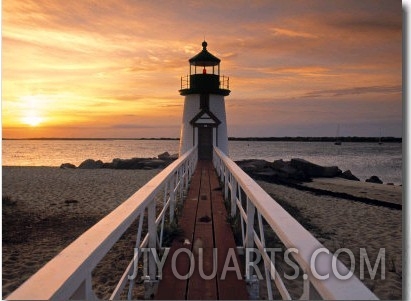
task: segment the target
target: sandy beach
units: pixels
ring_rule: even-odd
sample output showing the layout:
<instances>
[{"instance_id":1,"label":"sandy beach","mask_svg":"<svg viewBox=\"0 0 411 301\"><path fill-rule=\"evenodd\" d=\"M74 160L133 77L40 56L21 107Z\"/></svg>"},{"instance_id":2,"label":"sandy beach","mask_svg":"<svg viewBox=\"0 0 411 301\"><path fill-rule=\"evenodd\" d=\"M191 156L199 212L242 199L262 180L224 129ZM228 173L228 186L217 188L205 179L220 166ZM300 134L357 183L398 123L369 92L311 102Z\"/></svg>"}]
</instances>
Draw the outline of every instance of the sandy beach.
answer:
<instances>
[{"instance_id":1,"label":"sandy beach","mask_svg":"<svg viewBox=\"0 0 411 301\"><path fill-rule=\"evenodd\" d=\"M381 248L385 248L385 279L381 279L381 265L378 269L374 280L370 279L370 275L366 272L363 282L381 299L402 299L402 210L393 209L330 196L317 195L311 192L303 191L281 185L258 181L260 185L278 202L287 206L287 209L293 211L292 215L326 247L332 252L342 248L348 248L354 255L356 264L354 274L360 278L360 248L365 248L373 267ZM388 202L401 202L402 192L401 187L352 181L334 178L335 179L317 179L310 183L303 184L309 186L337 192L342 192L353 195L359 194L364 195ZM339 256L340 260L350 267L350 261L348 256Z\"/></svg>"},{"instance_id":2,"label":"sandy beach","mask_svg":"<svg viewBox=\"0 0 411 301\"><path fill-rule=\"evenodd\" d=\"M6 195L11 199L3 203L3 299L82 233L115 208L154 176L160 170L122 170L100 169L93 170L65 169L50 167L3 167L3 200ZM295 213L295 218L314 234L316 238L332 251L342 248L348 248L353 252L358 266L359 248L365 248L372 264L381 247L386 249L386 263L385 280L381 279L380 268L375 279L371 280L367 273L364 282L380 299L401 299L402 281L402 210L382 207L330 196L317 195L285 186L259 181L259 184L279 202ZM386 201L401 202L402 196L401 187L347 181L320 179L308 184L318 188L376 198ZM115 278L110 272L113 265L118 266L127 261L120 247L113 251L114 262L106 264L104 271L97 276L97 281L110 282ZM100 298L108 298L109 290L97 292ZM128 253L133 251L131 241L124 241ZM355 274L359 277L359 269L356 265ZM343 262L348 258L341 256Z\"/></svg>"},{"instance_id":3,"label":"sandy beach","mask_svg":"<svg viewBox=\"0 0 411 301\"><path fill-rule=\"evenodd\" d=\"M2 167L3 197L8 196L11 204L3 202L3 248L2 252L3 278L2 289L4 298L73 241L81 234L114 209L157 174L160 170L124 170L102 169L89 170L83 169L62 169L54 167ZM131 246L129 252L134 252Z\"/></svg>"},{"instance_id":4,"label":"sandy beach","mask_svg":"<svg viewBox=\"0 0 411 301\"><path fill-rule=\"evenodd\" d=\"M385 184L368 183L357 181L346 180L346 179L335 177L337 178L319 178L315 179L311 182L305 183L302 185L309 187L341 193L346 193L353 196L358 197L368 198L390 203L402 205L402 186L387 185Z\"/></svg>"}]
</instances>

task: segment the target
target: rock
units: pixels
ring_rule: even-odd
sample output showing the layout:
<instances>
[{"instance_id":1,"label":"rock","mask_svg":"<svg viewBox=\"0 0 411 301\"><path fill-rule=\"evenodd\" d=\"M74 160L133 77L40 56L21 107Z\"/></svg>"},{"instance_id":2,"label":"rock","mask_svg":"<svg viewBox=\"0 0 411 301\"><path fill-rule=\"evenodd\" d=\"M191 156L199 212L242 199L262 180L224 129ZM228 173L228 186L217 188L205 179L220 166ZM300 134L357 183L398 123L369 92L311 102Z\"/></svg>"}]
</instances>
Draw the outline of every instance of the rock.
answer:
<instances>
[{"instance_id":1,"label":"rock","mask_svg":"<svg viewBox=\"0 0 411 301\"><path fill-rule=\"evenodd\" d=\"M291 161L277 160L272 163L266 162L268 161L255 159L253 160L244 160L236 162L243 170L252 176L256 176L260 178L284 181L294 180L301 181L309 181L313 177L334 177L343 173L337 166L324 167L307 161L302 159L292 159Z\"/></svg>"},{"instance_id":2,"label":"rock","mask_svg":"<svg viewBox=\"0 0 411 301\"><path fill-rule=\"evenodd\" d=\"M302 172L291 166L290 162L286 162L282 160L277 160L272 163L264 160L254 159L237 161L235 162L247 173L251 176L256 178L271 181L273 180L286 181L292 180L305 181L310 179Z\"/></svg>"},{"instance_id":3,"label":"rock","mask_svg":"<svg viewBox=\"0 0 411 301\"><path fill-rule=\"evenodd\" d=\"M173 154L170 156L171 161L172 160L177 160L179 158L179 154L177 153Z\"/></svg>"},{"instance_id":4,"label":"rock","mask_svg":"<svg viewBox=\"0 0 411 301\"><path fill-rule=\"evenodd\" d=\"M286 162L281 159L282 160L275 160L271 165L271 167L275 173L274 176L277 177L290 179L301 180L306 181L304 180L309 180L309 177L306 175L301 171L292 166L291 167L290 161Z\"/></svg>"},{"instance_id":5,"label":"rock","mask_svg":"<svg viewBox=\"0 0 411 301\"><path fill-rule=\"evenodd\" d=\"M69 163L65 163L61 164L60 168L65 169L74 169L77 167L73 164Z\"/></svg>"},{"instance_id":6,"label":"rock","mask_svg":"<svg viewBox=\"0 0 411 301\"><path fill-rule=\"evenodd\" d=\"M96 160L91 159L87 159L80 164L78 168L83 169L95 169L102 168L103 166L103 162L100 160L94 161Z\"/></svg>"},{"instance_id":7,"label":"rock","mask_svg":"<svg viewBox=\"0 0 411 301\"><path fill-rule=\"evenodd\" d=\"M311 177L335 177L341 175L342 171L336 166L321 166L310 162L303 159L296 158L292 158L290 163L292 167L296 168L298 170L303 172L306 176Z\"/></svg>"},{"instance_id":8,"label":"rock","mask_svg":"<svg viewBox=\"0 0 411 301\"><path fill-rule=\"evenodd\" d=\"M265 169L270 167L270 162L264 160L254 159L249 159L251 160L246 160L236 161L236 162L246 173L250 173L261 172Z\"/></svg>"},{"instance_id":9,"label":"rock","mask_svg":"<svg viewBox=\"0 0 411 301\"><path fill-rule=\"evenodd\" d=\"M145 161L144 162L143 169L153 169L162 168L166 166L167 165L165 160L157 159L150 159Z\"/></svg>"},{"instance_id":10,"label":"rock","mask_svg":"<svg viewBox=\"0 0 411 301\"><path fill-rule=\"evenodd\" d=\"M158 158L139 158L123 159L117 158L113 159L111 163L104 163L100 160L87 159L80 164L78 168L85 169L95 169L99 168L112 169L156 169L165 167L178 158L178 154L171 155L167 152L158 155ZM75 166L69 163L65 163L60 166L60 168L76 168Z\"/></svg>"},{"instance_id":11,"label":"rock","mask_svg":"<svg viewBox=\"0 0 411 301\"><path fill-rule=\"evenodd\" d=\"M169 160L170 158L170 154L167 152L163 152L165 153L160 154L156 157L158 157L158 159L163 160Z\"/></svg>"},{"instance_id":12,"label":"rock","mask_svg":"<svg viewBox=\"0 0 411 301\"><path fill-rule=\"evenodd\" d=\"M148 170L152 169L163 168L167 166L170 162L170 160L162 160L154 158L139 158L125 159L121 159L115 158L117 159L113 159L112 163L104 163L104 168L121 169L144 169Z\"/></svg>"},{"instance_id":13,"label":"rock","mask_svg":"<svg viewBox=\"0 0 411 301\"><path fill-rule=\"evenodd\" d=\"M348 180L359 181L361 180L354 175L352 173L350 170L347 170L343 172L339 177L340 177Z\"/></svg>"},{"instance_id":14,"label":"rock","mask_svg":"<svg viewBox=\"0 0 411 301\"><path fill-rule=\"evenodd\" d=\"M115 158L117 159L113 159L112 163L111 163L109 168L118 169L143 169L145 165L144 161L148 159L141 158L121 159Z\"/></svg>"},{"instance_id":15,"label":"rock","mask_svg":"<svg viewBox=\"0 0 411 301\"><path fill-rule=\"evenodd\" d=\"M364 181L366 182L379 184L383 184L383 180L382 182L377 176L374 175L369 178Z\"/></svg>"},{"instance_id":16,"label":"rock","mask_svg":"<svg viewBox=\"0 0 411 301\"><path fill-rule=\"evenodd\" d=\"M114 158L116 159L113 159L111 163L109 163L104 167L108 168L112 168L115 169L120 168L117 166L121 165L123 160L119 158Z\"/></svg>"}]
</instances>

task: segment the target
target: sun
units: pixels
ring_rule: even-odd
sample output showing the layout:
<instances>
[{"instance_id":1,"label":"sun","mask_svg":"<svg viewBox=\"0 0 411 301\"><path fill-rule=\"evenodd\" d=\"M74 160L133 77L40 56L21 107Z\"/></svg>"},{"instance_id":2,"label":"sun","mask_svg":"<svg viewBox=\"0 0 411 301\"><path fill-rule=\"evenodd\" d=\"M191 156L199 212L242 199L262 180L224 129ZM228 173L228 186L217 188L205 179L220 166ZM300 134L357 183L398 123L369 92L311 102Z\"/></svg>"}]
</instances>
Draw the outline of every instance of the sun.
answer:
<instances>
[{"instance_id":1,"label":"sun","mask_svg":"<svg viewBox=\"0 0 411 301\"><path fill-rule=\"evenodd\" d=\"M36 115L30 114L22 119L23 123L24 123L30 126L34 127L39 126L42 121L44 119Z\"/></svg>"},{"instance_id":2,"label":"sun","mask_svg":"<svg viewBox=\"0 0 411 301\"><path fill-rule=\"evenodd\" d=\"M44 104L44 99L43 95L26 95L21 97L21 104L22 108L21 117L21 121L22 123L31 127L36 127L40 125L44 120L42 116Z\"/></svg>"}]
</instances>

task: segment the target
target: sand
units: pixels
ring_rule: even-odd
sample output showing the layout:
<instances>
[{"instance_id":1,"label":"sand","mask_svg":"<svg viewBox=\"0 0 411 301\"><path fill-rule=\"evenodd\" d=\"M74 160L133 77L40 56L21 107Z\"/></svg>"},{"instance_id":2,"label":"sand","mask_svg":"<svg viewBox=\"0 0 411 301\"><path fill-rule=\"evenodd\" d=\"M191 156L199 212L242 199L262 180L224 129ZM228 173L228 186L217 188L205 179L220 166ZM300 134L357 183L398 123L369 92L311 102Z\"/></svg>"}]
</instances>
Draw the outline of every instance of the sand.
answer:
<instances>
[{"instance_id":1,"label":"sand","mask_svg":"<svg viewBox=\"0 0 411 301\"><path fill-rule=\"evenodd\" d=\"M3 167L3 196L9 196L12 200L3 204L3 298L16 288L81 234L125 200L156 174L160 170L110 170L106 169L88 170L67 170L51 167ZM293 213L296 219L301 223L322 243L332 251L342 248L348 248L354 253L357 266L354 273L359 276L359 248L365 248L373 264L380 248L386 248L386 265L385 280L381 279L380 268L377 277L372 281L367 273L364 282L380 299L401 299L402 281L402 211L329 196L323 196L280 185L259 181L260 185L277 200ZM401 187L354 182L342 180L319 179L308 185L319 188L387 201L400 202L402 197ZM100 298L108 298L112 288L120 276L112 272L115 268L122 271L133 251L133 241L125 239L117 245L105 261L96 268L95 281L100 284L97 294ZM348 263L346 257L342 256L342 260Z\"/></svg>"},{"instance_id":2,"label":"sand","mask_svg":"<svg viewBox=\"0 0 411 301\"><path fill-rule=\"evenodd\" d=\"M370 183L355 181L348 180L340 178L316 178L312 182L304 183L304 186L311 187L319 189L328 190L335 192L344 193L358 197L368 198L391 203L396 204L402 204L402 186Z\"/></svg>"},{"instance_id":3,"label":"sand","mask_svg":"<svg viewBox=\"0 0 411 301\"><path fill-rule=\"evenodd\" d=\"M373 267L380 248L385 248L385 280L381 279L381 265L373 281L367 272L363 281L380 299L402 299L402 210L398 210L329 196L321 196L280 185L259 181L258 183L276 200L282 204L285 204L295 218L305 227L326 247L333 252L341 248L349 248L355 256L355 275L360 278L360 248L365 248ZM361 193L361 195L377 197L381 200L397 202L401 201L401 186L396 187L384 185L335 179L318 179L308 185L328 190L352 194ZM348 256L338 257L350 268L350 262Z\"/></svg>"},{"instance_id":4,"label":"sand","mask_svg":"<svg viewBox=\"0 0 411 301\"><path fill-rule=\"evenodd\" d=\"M2 289L4 298L81 234L114 209L152 178L160 170L122 170L100 169L91 170L79 169L62 169L54 167L2 167L2 195L10 197L11 201L7 203L3 202L3 233L2 252L3 278ZM133 249L132 245L128 250L132 255Z\"/></svg>"}]
</instances>

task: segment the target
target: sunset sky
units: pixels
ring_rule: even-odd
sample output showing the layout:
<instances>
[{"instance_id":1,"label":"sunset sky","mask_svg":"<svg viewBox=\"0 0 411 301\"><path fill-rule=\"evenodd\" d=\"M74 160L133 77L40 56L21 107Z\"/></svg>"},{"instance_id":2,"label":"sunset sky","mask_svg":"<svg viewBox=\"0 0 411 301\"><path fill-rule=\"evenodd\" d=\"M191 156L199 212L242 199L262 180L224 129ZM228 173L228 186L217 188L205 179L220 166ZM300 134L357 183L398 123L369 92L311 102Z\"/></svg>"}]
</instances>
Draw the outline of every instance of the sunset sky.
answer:
<instances>
[{"instance_id":1,"label":"sunset sky","mask_svg":"<svg viewBox=\"0 0 411 301\"><path fill-rule=\"evenodd\" d=\"M201 44L205 37L210 52L221 59L221 73L230 77L231 95L225 98L229 136L335 136L339 124L341 136L379 136L402 136L402 6L400 0L313 0L291 1L277 0L255 1L155 1L129 0L102 1L32 0L2 0L2 106L3 138L39 137L179 137L184 98L179 95L180 77L189 72L188 60L202 49Z\"/></svg>"}]
</instances>

